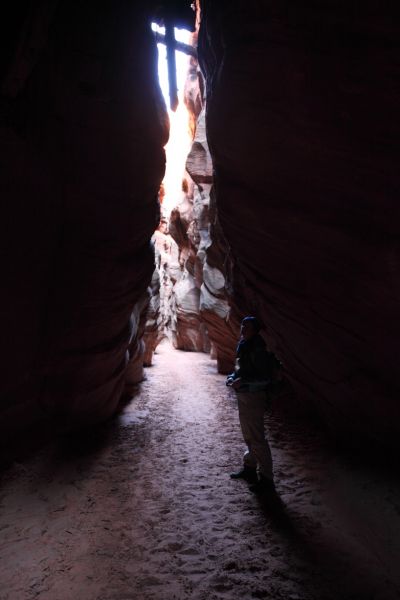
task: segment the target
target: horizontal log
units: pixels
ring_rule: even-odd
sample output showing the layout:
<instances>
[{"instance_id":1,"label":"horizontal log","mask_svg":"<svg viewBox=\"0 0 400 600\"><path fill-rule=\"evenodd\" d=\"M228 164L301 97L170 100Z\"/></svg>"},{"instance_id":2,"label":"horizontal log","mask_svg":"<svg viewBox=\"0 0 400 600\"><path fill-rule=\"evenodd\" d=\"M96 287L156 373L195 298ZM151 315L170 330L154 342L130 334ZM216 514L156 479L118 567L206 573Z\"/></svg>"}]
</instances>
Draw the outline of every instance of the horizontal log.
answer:
<instances>
[{"instance_id":1,"label":"horizontal log","mask_svg":"<svg viewBox=\"0 0 400 600\"><path fill-rule=\"evenodd\" d=\"M197 49L192 46L176 40L172 40L174 41L170 43L174 46L175 50L179 51L197 58ZM166 44L166 36L158 32L155 32L156 41L159 43Z\"/></svg>"}]
</instances>

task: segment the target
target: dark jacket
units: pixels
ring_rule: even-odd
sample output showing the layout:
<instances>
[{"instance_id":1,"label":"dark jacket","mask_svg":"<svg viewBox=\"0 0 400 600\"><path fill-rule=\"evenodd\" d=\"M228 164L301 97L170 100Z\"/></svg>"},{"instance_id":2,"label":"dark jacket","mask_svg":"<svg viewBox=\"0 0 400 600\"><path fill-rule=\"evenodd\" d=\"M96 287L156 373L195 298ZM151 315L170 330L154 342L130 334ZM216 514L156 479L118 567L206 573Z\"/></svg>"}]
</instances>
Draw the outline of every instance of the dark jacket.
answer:
<instances>
[{"instance_id":1,"label":"dark jacket","mask_svg":"<svg viewBox=\"0 0 400 600\"><path fill-rule=\"evenodd\" d=\"M236 368L234 373L230 376L233 380L239 378L242 380L242 385L238 391L261 391L266 390L276 377L277 371L279 368L279 363L273 354L267 351L265 343L262 337L258 333L249 339L240 341L237 347L236 362Z\"/></svg>"}]
</instances>

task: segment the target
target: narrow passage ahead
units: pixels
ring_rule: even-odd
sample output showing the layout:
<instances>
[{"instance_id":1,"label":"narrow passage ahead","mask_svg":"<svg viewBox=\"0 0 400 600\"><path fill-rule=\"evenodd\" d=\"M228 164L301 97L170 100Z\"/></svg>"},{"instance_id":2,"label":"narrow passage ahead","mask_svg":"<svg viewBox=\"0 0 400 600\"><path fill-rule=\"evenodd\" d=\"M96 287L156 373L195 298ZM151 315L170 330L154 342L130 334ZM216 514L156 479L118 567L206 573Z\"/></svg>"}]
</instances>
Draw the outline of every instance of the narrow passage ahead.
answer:
<instances>
[{"instance_id":1,"label":"narrow passage ahead","mask_svg":"<svg viewBox=\"0 0 400 600\"><path fill-rule=\"evenodd\" d=\"M92 435L79 439L69 438L6 470L2 489L0 523L0 600L186 600L226 600L262 598L293 600L390 600L398 597L400 587L395 554L399 552L399 491L394 482L332 457L320 434L308 430L296 423L286 424L271 414L266 420L275 467L276 484L282 503L264 502L250 493L245 482L229 480L229 472L240 465L243 449L234 394L224 386L224 377L216 374L215 363L205 354L178 352L163 344L139 392L119 418Z\"/></svg>"}]
</instances>

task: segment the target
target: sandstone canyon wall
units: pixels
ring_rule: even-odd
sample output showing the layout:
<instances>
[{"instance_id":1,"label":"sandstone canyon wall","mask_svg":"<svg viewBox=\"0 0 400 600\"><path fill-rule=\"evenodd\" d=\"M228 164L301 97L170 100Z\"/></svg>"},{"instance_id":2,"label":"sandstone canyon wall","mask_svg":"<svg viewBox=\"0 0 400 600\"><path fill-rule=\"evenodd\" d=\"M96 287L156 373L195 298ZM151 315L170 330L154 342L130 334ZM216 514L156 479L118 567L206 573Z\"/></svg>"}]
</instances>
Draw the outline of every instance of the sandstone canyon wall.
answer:
<instances>
[{"instance_id":1,"label":"sandstone canyon wall","mask_svg":"<svg viewBox=\"0 0 400 600\"><path fill-rule=\"evenodd\" d=\"M350 439L361 435L385 444L398 445L400 416L397 348L399 336L399 168L399 30L394 1L378 7L377 3L334 0L327 2L201 0L202 16L198 51L207 86L207 134L214 165L218 218L231 250L235 293L264 323L270 347L278 353L302 403L316 409L333 431Z\"/></svg>"},{"instance_id":2,"label":"sandstone canyon wall","mask_svg":"<svg viewBox=\"0 0 400 600\"><path fill-rule=\"evenodd\" d=\"M212 344L212 354L216 359L219 373L228 373L233 370L236 346L239 333L239 323L235 300L229 289L229 283L227 279L229 264L227 257L229 250L218 222L218 215L215 209L215 195L213 189L213 168L211 156L207 141L205 121L206 108L204 79L196 59L192 58L185 94L186 103L194 124L193 131L193 143L185 165L193 184L193 207L192 216L198 235L198 243L196 247L197 277L200 288L200 315L207 328L208 335Z\"/></svg>"},{"instance_id":3,"label":"sandstone canyon wall","mask_svg":"<svg viewBox=\"0 0 400 600\"><path fill-rule=\"evenodd\" d=\"M114 412L124 387L128 369L129 384L140 378L139 337L154 261L150 238L159 220L157 194L165 167L164 146L168 135L168 120L157 77L157 55L146 6L130 2L59 2L15 3L3 20L5 50L1 64L1 194L3 205L1 241L3 245L2 288L4 310L1 314L2 363L0 420L3 443L16 432L45 419L49 427L85 424L104 419Z\"/></svg>"}]
</instances>

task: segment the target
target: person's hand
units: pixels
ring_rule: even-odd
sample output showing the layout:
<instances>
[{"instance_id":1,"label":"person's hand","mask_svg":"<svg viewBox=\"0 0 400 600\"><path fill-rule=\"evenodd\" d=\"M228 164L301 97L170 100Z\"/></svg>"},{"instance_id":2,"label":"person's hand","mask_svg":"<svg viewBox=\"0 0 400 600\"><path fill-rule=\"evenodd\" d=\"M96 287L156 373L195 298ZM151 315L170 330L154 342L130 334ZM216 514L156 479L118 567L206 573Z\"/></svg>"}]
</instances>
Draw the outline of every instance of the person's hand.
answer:
<instances>
[{"instance_id":1,"label":"person's hand","mask_svg":"<svg viewBox=\"0 0 400 600\"><path fill-rule=\"evenodd\" d=\"M227 376L226 380L226 384L227 386L231 386L234 380L234 376L235 375L231 374Z\"/></svg>"}]
</instances>

